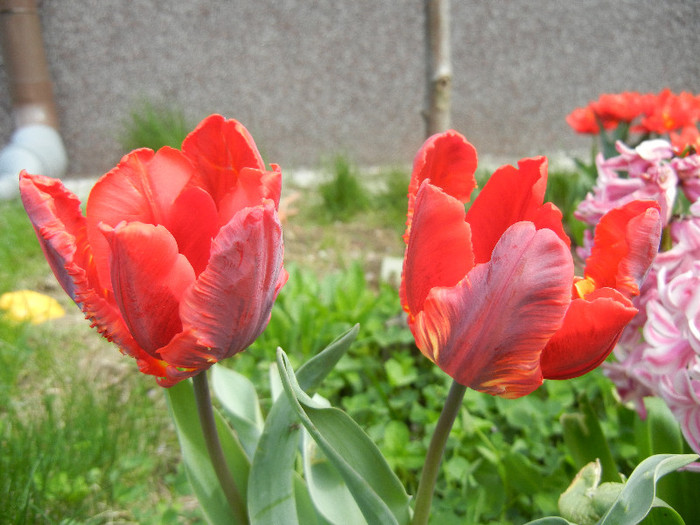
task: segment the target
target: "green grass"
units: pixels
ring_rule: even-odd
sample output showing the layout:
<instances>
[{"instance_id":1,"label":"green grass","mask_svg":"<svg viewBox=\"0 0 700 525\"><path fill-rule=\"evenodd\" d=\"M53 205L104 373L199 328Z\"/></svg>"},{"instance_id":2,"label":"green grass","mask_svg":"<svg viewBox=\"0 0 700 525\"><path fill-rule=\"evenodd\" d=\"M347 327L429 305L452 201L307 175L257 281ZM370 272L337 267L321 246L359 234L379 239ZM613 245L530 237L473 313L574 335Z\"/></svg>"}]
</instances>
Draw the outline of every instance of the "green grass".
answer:
<instances>
[{"instance_id":1,"label":"green grass","mask_svg":"<svg viewBox=\"0 0 700 525\"><path fill-rule=\"evenodd\" d=\"M164 146L168 146L179 149L185 137L194 128L185 117L183 112L178 108L147 100L143 100L135 105L128 118L123 124L123 129L120 134L119 141L125 153L138 148L146 147L155 151Z\"/></svg>"},{"instance_id":2,"label":"green grass","mask_svg":"<svg viewBox=\"0 0 700 525\"><path fill-rule=\"evenodd\" d=\"M60 291L70 316L46 324L35 326L13 322L0 315L0 496L0 522L13 524L106 523L111 519L143 523L194 523L198 514L185 510L182 495L190 489L179 466L179 449L168 415L163 393L153 380L138 373L134 362L118 354L118 350L94 333ZM54 280L19 201L0 202L0 290L5 291L21 288L37 289Z\"/></svg>"},{"instance_id":3,"label":"green grass","mask_svg":"<svg viewBox=\"0 0 700 525\"><path fill-rule=\"evenodd\" d=\"M46 270L47 265L39 247L30 222L19 199L12 200L0 200L0 253L0 294L10 291L23 288L35 281L37 276Z\"/></svg>"},{"instance_id":4,"label":"green grass","mask_svg":"<svg viewBox=\"0 0 700 525\"><path fill-rule=\"evenodd\" d=\"M325 170L329 173L326 180L319 185L319 192L321 199L320 216L328 221L348 221L360 212L369 208L369 200L368 191L359 178L358 168L344 155L336 155Z\"/></svg>"}]
</instances>

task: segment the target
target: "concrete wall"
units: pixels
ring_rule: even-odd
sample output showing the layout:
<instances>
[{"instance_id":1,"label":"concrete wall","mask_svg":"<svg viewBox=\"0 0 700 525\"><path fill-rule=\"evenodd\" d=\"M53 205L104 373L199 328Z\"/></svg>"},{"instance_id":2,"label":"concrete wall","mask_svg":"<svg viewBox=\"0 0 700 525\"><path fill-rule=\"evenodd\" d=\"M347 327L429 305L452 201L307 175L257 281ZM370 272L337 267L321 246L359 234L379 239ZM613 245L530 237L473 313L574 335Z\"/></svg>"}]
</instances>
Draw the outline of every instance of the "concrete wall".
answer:
<instances>
[{"instance_id":1,"label":"concrete wall","mask_svg":"<svg viewBox=\"0 0 700 525\"><path fill-rule=\"evenodd\" d=\"M253 133L266 159L290 167L314 167L323 155L343 151L360 164L409 163L423 139L424 53L423 3L419 0L134 0L127 2L96 0L44 0L39 2L47 52L72 174L101 173L112 167L122 154L116 140L127 112L142 98L160 99L181 106L194 124L207 113L218 112L242 121ZM563 120L567 112L602 93L626 90L658 91L665 87L700 92L700 3L696 0L583 0L452 1L453 83L453 126L465 134L482 154L496 155L512 163L526 155L588 149L590 141L571 132ZM5 70L0 63L0 144L4 144L13 130Z\"/></svg>"}]
</instances>

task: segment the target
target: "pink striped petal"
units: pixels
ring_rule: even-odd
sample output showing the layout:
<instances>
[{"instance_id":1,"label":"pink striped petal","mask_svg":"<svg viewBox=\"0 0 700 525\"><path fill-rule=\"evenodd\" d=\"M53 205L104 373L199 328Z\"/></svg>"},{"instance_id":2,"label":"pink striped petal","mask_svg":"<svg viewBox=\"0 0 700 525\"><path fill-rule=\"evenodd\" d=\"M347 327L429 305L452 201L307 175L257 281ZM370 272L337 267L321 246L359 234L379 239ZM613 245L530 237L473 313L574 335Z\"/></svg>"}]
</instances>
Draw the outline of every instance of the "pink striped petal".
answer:
<instances>
[{"instance_id":1,"label":"pink striped petal","mask_svg":"<svg viewBox=\"0 0 700 525\"><path fill-rule=\"evenodd\" d=\"M80 203L77 197L65 188L59 180L22 172L20 176L20 192L23 203L48 261L57 279L65 291L78 305L86 316L103 336L118 345L122 351L138 359L146 360L150 359L136 343L127 329L112 295L99 280L94 266L91 247L87 244L87 223L80 210Z\"/></svg>"},{"instance_id":2,"label":"pink striped petal","mask_svg":"<svg viewBox=\"0 0 700 525\"><path fill-rule=\"evenodd\" d=\"M282 266L283 246L281 228L273 201L267 200L264 205L242 210L219 232L212 245L211 256L207 267L199 276L194 285L186 294L181 304L180 313L185 331L192 331L196 336L198 345L211 349L206 359L221 360L245 349L260 335L269 320L270 312L280 286L287 278ZM182 353L174 348L166 348L160 353L167 362L177 364L184 363Z\"/></svg>"},{"instance_id":3,"label":"pink striped petal","mask_svg":"<svg viewBox=\"0 0 700 525\"><path fill-rule=\"evenodd\" d=\"M570 303L573 262L567 245L550 229L537 230L531 222L519 222L507 229L495 247L490 262L478 265L455 287L433 288L426 300L423 311L417 316L413 331L419 348L459 383L484 392L510 398L520 397L533 391L541 385L540 355L547 342L559 328Z\"/></svg>"}]
</instances>

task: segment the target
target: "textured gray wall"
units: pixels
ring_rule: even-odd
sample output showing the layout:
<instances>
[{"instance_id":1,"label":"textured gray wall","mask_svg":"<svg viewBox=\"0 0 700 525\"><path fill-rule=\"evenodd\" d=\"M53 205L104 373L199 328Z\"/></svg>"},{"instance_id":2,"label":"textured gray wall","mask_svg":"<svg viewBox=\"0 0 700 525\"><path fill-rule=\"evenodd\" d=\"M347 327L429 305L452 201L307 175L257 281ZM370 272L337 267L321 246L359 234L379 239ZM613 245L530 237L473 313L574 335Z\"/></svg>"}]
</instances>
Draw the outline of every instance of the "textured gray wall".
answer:
<instances>
[{"instance_id":1,"label":"textured gray wall","mask_svg":"<svg viewBox=\"0 0 700 525\"><path fill-rule=\"evenodd\" d=\"M142 97L159 98L182 107L193 122L214 111L242 121L252 132L266 159L290 167L315 167L323 155L342 151L361 164L408 163L423 140L424 48L423 6L421 0L190 0L135 0L127 2L96 0L44 0L39 2L48 58L72 174L101 173L112 167L121 155L116 138L128 110ZM626 90L658 91L665 87L700 92L700 3L696 0L594 0L582 1L552 0L470 1L452 0L453 84L453 126L465 134L481 152L515 162L521 156L589 148L589 139L575 136L563 121L566 113L602 93ZM0 145L6 142L12 130L6 72L0 63Z\"/></svg>"}]
</instances>

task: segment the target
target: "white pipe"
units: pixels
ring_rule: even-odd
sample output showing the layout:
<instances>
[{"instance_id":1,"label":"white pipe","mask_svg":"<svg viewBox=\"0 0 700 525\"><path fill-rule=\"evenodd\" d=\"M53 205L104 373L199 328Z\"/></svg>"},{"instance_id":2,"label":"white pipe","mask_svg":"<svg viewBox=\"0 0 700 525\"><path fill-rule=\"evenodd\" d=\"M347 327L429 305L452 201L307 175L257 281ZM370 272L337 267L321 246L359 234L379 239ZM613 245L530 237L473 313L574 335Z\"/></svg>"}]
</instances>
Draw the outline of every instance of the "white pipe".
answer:
<instances>
[{"instance_id":1,"label":"white pipe","mask_svg":"<svg viewBox=\"0 0 700 525\"><path fill-rule=\"evenodd\" d=\"M44 124L31 124L17 128L13 133L9 142L0 152L0 198L8 199L16 196L18 192L18 176L20 171L24 169L33 174L40 174L52 177L59 178L65 175L67 167L67 156L61 137L56 129Z\"/></svg>"}]
</instances>

